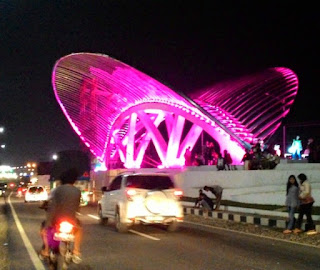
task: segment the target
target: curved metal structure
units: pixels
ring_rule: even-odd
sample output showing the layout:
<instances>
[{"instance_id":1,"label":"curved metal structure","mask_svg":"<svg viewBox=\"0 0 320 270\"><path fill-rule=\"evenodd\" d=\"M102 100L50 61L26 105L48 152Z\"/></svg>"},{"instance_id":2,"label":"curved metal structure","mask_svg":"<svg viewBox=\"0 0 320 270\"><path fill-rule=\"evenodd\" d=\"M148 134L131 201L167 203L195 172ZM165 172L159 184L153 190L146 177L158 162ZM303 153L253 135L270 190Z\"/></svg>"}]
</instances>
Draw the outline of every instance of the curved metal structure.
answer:
<instances>
[{"instance_id":1,"label":"curved metal structure","mask_svg":"<svg viewBox=\"0 0 320 270\"><path fill-rule=\"evenodd\" d=\"M235 165L240 163L246 148L250 148L250 143L257 138L265 140L269 138L279 126L283 118L287 115L297 93L298 83L296 75L290 70L286 68L271 68L261 73L245 77L239 80L222 83L209 88L197 91L189 97L178 93L143 73L125 64L106 55L89 53L78 53L65 56L58 60L54 67L52 78L52 82L56 98L71 125L90 150L98 159L107 163L114 162L120 159L127 168L139 168L145 156L146 151L152 142L162 166L167 167L180 166L184 164L184 154L187 147L193 148L202 132L206 131L220 146L220 150L225 149L231 154ZM191 125L185 125L189 121Z\"/></svg>"}]
</instances>

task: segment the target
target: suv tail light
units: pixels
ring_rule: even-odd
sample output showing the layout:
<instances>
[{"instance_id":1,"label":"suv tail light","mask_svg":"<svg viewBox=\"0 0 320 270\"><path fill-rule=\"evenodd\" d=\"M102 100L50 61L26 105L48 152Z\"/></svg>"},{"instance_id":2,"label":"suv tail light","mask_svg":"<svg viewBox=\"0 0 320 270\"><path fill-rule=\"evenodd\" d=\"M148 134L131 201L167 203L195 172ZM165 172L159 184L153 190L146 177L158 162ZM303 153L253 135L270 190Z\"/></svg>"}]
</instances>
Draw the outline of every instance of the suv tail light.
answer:
<instances>
[{"instance_id":1,"label":"suv tail light","mask_svg":"<svg viewBox=\"0 0 320 270\"><path fill-rule=\"evenodd\" d=\"M174 195L178 197L182 197L183 195L183 191L179 189L175 189L177 190L174 190Z\"/></svg>"},{"instance_id":2,"label":"suv tail light","mask_svg":"<svg viewBox=\"0 0 320 270\"><path fill-rule=\"evenodd\" d=\"M132 200L132 197L136 195L137 193L135 189L127 189L126 191L126 195L129 200Z\"/></svg>"}]
</instances>

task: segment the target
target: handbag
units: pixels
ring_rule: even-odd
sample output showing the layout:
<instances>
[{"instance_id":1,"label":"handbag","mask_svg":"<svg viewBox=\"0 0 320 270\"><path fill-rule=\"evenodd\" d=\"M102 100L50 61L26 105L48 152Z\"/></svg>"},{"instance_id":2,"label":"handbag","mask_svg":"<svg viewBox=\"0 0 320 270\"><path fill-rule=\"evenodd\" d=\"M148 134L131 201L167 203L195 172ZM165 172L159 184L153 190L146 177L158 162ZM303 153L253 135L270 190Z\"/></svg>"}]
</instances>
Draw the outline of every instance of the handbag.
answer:
<instances>
[{"instance_id":1,"label":"handbag","mask_svg":"<svg viewBox=\"0 0 320 270\"><path fill-rule=\"evenodd\" d=\"M313 197L312 196L308 196L305 198L301 199L301 204L307 204L311 203L315 201Z\"/></svg>"}]
</instances>

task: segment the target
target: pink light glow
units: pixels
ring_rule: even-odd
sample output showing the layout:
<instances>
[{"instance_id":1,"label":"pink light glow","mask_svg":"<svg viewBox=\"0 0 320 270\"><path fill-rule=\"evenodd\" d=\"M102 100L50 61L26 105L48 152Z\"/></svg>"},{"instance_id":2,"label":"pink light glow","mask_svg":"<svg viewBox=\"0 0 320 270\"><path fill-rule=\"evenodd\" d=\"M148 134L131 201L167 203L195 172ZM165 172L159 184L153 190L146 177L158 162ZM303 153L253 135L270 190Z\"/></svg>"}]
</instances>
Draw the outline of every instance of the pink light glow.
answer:
<instances>
[{"instance_id":1,"label":"pink light glow","mask_svg":"<svg viewBox=\"0 0 320 270\"><path fill-rule=\"evenodd\" d=\"M194 147L201 133L205 131L219 143L221 151L226 149L232 156L234 164L240 164L244 151L254 139L260 138L266 141L280 125L282 119L287 115L297 93L298 83L296 75L290 70L286 68L273 68L261 73L213 86L208 89L197 91L192 96L194 100L180 95L174 91L143 73L127 65L105 55L86 53L70 54L58 60L54 68L52 78L52 82L56 98L62 110L75 131L98 159L109 164L117 160L121 160L127 168L140 168L147 147L152 142L161 161L161 166L166 167L182 166L184 162L183 154L188 146ZM164 121L169 140L165 139L157 127ZM194 124L182 140L186 120Z\"/></svg>"}]
</instances>

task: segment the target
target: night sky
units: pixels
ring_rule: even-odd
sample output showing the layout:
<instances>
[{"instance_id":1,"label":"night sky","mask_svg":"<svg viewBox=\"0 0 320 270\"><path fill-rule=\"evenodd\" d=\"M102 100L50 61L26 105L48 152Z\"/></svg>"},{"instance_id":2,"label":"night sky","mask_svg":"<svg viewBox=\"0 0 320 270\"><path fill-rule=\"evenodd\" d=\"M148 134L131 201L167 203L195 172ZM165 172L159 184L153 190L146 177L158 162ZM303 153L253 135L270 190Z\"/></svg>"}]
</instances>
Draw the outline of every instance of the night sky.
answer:
<instances>
[{"instance_id":1,"label":"night sky","mask_svg":"<svg viewBox=\"0 0 320 270\"><path fill-rule=\"evenodd\" d=\"M52 68L58 59L70 53L83 52L103 53L134 67L176 90L188 93L223 80L253 73L271 67L283 66L292 69L298 76L300 85L296 101L284 122L288 126L298 123L319 123L319 64L319 44L317 40L319 35L319 13L315 7L283 1L269 1L264 4L229 4L221 4L215 1L193 1L194 5L185 3L189 1L159 1L155 0L141 1L82 1L0 0L0 124L6 128L5 134L0 135L0 142L6 144L6 148L0 152L0 163L14 166L21 165L28 161L48 161L55 152L72 149L82 149L82 144L67 121L56 101L51 83Z\"/></svg>"}]
</instances>

